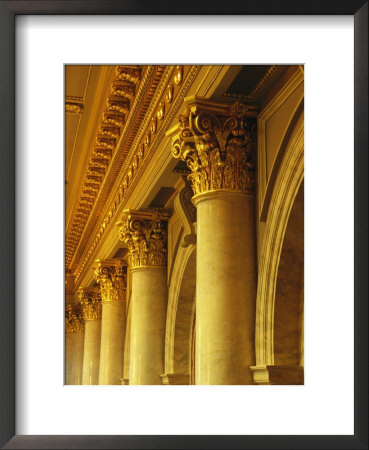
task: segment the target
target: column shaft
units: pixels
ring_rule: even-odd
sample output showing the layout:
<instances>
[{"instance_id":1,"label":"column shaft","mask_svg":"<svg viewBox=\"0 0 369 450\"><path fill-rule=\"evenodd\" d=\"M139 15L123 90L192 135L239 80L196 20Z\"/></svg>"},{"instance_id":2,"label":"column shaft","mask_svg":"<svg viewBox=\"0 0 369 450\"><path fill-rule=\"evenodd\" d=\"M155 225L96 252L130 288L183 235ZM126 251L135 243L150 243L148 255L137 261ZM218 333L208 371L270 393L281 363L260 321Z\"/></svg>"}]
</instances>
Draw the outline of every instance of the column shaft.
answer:
<instances>
[{"instance_id":1,"label":"column shaft","mask_svg":"<svg viewBox=\"0 0 369 450\"><path fill-rule=\"evenodd\" d=\"M96 319L92 320L85 320L85 336L84 349L83 368L82 385L95 385L99 384L99 374L100 352L101 326L101 319Z\"/></svg>"},{"instance_id":2,"label":"column shaft","mask_svg":"<svg viewBox=\"0 0 369 450\"><path fill-rule=\"evenodd\" d=\"M196 364L195 383L202 385L239 384L253 384L250 366L254 364L254 332L256 287L254 201L253 195L229 191L213 191L193 198L197 208L197 277L196 300Z\"/></svg>"},{"instance_id":3,"label":"column shaft","mask_svg":"<svg viewBox=\"0 0 369 450\"><path fill-rule=\"evenodd\" d=\"M73 333L71 332L66 332L65 335L65 383L66 385L70 385L72 380L72 376L73 350Z\"/></svg>"},{"instance_id":4,"label":"column shaft","mask_svg":"<svg viewBox=\"0 0 369 450\"><path fill-rule=\"evenodd\" d=\"M166 319L167 295L166 268L153 268L146 267L133 269L132 274L131 322L129 384L138 385L157 385L162 384L160 375L164 372L165 325Z\"/></svg>"},{"instance_id":5,"label":"column shaft","mask_svg":"<svg viewBox=\"0 0 369 450\"><path fill-rule=\"evenodd\" d=\"M126 305L124 301L110 301L102 303L101 345L100 358L99 381L99 385L116 385L121 384L124 350L124 342L126 326Z\"/></svg>"},{"instance_id":6,"label":"column shaft","mask_svg":"<svg viewBox=\"0 0 369 450\"><path fill-rule=\"evenodd\" d=\"M71 380L70 384L75 385L81 385L82 383L83 354L84 352L84 331L73 332L73 340L72 349L73 355L72 359Z\"/></svg>"}]
</instances>

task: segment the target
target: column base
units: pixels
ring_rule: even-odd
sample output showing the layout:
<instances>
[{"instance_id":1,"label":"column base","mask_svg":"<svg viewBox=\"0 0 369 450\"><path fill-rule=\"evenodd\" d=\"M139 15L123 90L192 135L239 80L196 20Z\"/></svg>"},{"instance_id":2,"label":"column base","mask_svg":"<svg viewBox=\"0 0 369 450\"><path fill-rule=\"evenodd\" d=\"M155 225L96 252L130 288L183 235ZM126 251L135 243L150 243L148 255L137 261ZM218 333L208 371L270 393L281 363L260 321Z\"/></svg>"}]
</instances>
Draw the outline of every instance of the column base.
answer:
<instances>
[{"instance_id":1,"label":"column base","mask_svg":"<svg viewBox=\"0 0 369 450\"><path fill-rule=\"evenodd\" d=\"M282 365L278 366L274 365L264 365L262 366L254 366L250 367L253 377L254 383L260 385L304 385L304 366L294 366Z\"/></svg>"},{"instance_id":2,"label":"column base","mask_svg":"<svg viewBox=\"0 0 369 450\"><path fill-rule=\"evenodd\" d=\"M121 378L120 381L121 381L121 385L129 385L129 379L127 378Z\"/></svg>"},{"instance_id":3,"label":"column base","mask_svg":"<svg viewBox=\"0 0 369 450\"><path fill-rule=\"evenodd\" d=\"M186 374L170 374L166 373L161 375L162 383L164 385L189 385L190 383L190 375Z\"/></svg>"}]
</instances>

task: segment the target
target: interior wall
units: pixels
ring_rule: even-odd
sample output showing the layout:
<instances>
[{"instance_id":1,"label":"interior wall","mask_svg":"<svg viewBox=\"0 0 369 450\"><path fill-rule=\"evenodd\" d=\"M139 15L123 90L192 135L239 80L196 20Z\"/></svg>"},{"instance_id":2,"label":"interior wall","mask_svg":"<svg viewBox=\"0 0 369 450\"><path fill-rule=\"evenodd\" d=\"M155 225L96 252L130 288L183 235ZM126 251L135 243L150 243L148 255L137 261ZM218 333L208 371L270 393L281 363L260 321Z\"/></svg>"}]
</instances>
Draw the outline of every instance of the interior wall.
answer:
<instances>
[{"instance_id":1,"label":"interior wall","mask_svg":"<svg viewBox=\"0 0 369 450\"><path fill-rule=\"evenodd\" d=\"M193 251L187 263L182 280L178 299L175 330L173 363L174 373L190 374L191 368L192 327L195 307L196 275L196 251Z\"/></svg>"},{"instance_id":2,"label":"interior wall","mask_svg":"<svg viewBox=\"0 0 369 450\"><path fill-rule=\"evenodd\" d=\"M285 234L280 258L276 288L274 319L274 361L275 365L299 365L303 359L302 355L303 317L304 243L304 184L302 182L292 207Z\"/></svg>"}]
</instances>

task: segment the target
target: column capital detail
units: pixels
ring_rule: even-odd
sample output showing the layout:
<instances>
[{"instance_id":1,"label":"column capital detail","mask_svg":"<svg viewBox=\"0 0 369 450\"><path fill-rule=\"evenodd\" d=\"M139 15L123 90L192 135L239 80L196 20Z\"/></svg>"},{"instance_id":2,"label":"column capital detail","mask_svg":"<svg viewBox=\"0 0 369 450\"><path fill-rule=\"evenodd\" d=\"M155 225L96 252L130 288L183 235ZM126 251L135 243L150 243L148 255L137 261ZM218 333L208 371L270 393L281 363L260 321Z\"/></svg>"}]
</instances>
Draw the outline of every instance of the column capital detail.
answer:
<instances>
[{"instance_id":1,"label":"column capital detail","mask_svg":"<svg viewBox=\"0 0 369 450\"><path fill-rule=\"evenodd\" d=\"M96 260L94 270L95 278L99 286L102 302L121 301L126 300L126 289L127 281L126 274L127 266L126 262L120 259L114 259L110 260Z\"/></svg>"},{"instance_id":2,"label":"column capital detail","mask_svg":"<svg viewBox=\"0 0 369 450\"><path fill-rule=\"evenodd\" d=\"M83 317L84 321L91 320L101 319L101 298L99 294L98 289L94 288L84 288L80 287L77 292L78 296L78 301L81 306L82 310Z\"/></svg>"},{"instance_id":3,"label":"column capital detail","mask_svg":"<svg viewBox=\"0 0 369 450\"><path fill-rule=\"evenodd\" d=\"M131 269L135 268L150 267L166 267L167 261L167 222L170 216L168 212L164 211L139 211L125 210L121 223L116 224L119 226L119 238L127 244L129 253L129 264Z\"/></svg>"},{"instance_id":4,"label":"column capital detail","mask_svg":"<svg viewBox=\"0 0 369 450\"><path fill-rule=\"evenodd\" d=\"M166 134L172 138L172 155L186 162L191 172L188 177L195 195L215 190L233 190L245 192L255 192L255 157L256 115L257 111L255 106L237 102L230 104L215 103L198 97L193 96L185 99L187 107L185 114L179 116L179 123Z\"/></svg>"},{"instance_id":5,"label":"column capital detail","mask_svg":"<svg viewBox=\"0 0 369 450\"><path fill-rule=\"evenodd\" d=\"M70 333L83 332L84 330L84 324L81 307L77 304L72 305L67 305L65 313L65 329L66 333Z\"/></svg>"}]
</instances>

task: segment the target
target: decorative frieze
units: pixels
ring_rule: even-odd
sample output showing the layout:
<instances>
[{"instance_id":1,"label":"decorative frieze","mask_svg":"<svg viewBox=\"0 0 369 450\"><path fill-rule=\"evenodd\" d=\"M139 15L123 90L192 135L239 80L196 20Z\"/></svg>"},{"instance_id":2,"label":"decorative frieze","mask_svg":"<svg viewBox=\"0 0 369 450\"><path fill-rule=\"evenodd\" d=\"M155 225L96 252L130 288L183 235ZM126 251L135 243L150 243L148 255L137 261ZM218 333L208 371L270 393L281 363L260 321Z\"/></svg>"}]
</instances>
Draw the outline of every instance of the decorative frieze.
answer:
<instances>
[{"instance_id":1,"label":"decorative frieze","mask_svg":"<svg viewBox=\"0 0 369 450\"><path fill-rule=\"evenodd\" d=\"M137 87L141 78L141 73L142 67L138 66L116 66L115 71L115 76L111 84L110 93L106 99L101 121L95 139L95 145L92 150L76 209L73 217L71 226L66 238L66 268L70 265L74 254L78 245L87 222L91 214L95 202L106 174L111 163L112 158L116 150L122 131L133 102ZM83 112L83 104L66 99L66 112L80 114Z\"/></svg>"},{"instance_id":2,"label":"decorative frieze","mask_svg":"<svg viewBox=\"0 0 369 450\"><path fill-rule=\"evenodd\" d=\"M98 290L79 288L77 293L78 297L78 301L82 308L83 318L86 322L86 320L94 320L101 319L101 310L102 312L101 303L101 299Z\"/></svg>"},{"instance_id":3,"label":"decorative frieze","mask_svg":"<svg viewBox=\"0 0 369 450\"><path fill-rule=\"evenodd\" d=\"M161 78L157 89L149 91L154 93L150 107L142 122L138 121L140 129L134 135L134 140L125 139L125 130L129 130L128 124L133 121L135 116L128 116L120 138L130 150L131 157L125 166L120 183L121 187L112 201L111 206L105 216L92 242L77 265L74 273L77 280L89 264L97 247L108 227L114 220L114 216L128 191L134 187L140 169L150 152L154 153L169 126L182 104L185 96L201 68L200 64L186 68L182 66L157 66L165 71L159 74ZM147 66L145 73L135 96L136 100L143 95L143 87L152 75L153 66ZM111 112L104 115L106 123L119 125L118 118ZM80 240L72 237L71 241L76 248L70 250L67 244L66 254L72 259ZM173 99L170 104L165 102L168 98L166 89L171 83L174 88ZM84 224L76 223L74 228L76 232L83 232ZM94 204L94 199L90 199L88 195L84 195L84 201ZM91 186L88 190L99 189L100 183ZM107 151L111 154L110 150L102 148L96 149L103 154ZM147 129L151 133L149 143ZM138 108L136 101L132 109ZM92 194L97 197L98 192Z\"/></svg>"},{"instance_id":4,"label":"decorative frieze","mask_svg":"<svg viewBox=\"0 0 369 450\"><path fill-rule=\"evenodd\" d=\"M127 283L126 274L127 265L123 260L117 259L112 260L105 260L103 261L97 260L94 269L95 278L99 286L101 298L103 302L122 301L126 299L126 287Z\"/></svg>"},{"instance_id":5,"label":"decorative frieze","mask_svg":"<svg viewBox=\"0 0 369 450\"><path fill-rule=\"evenodd\" d=\"M129 253L129 263L131 268L150 267L165 267L167 263L167 221L170 215L166 212L150 211L136 211L126 210L121 223L119 223L119 238L127 244Z\"/></svg>"},{"instance_id":6,"label":"decorative frieze","mask_svg":"<svg viewBox=\"0 0 369 450\"><path fill-rule=\"evenodd\" d=\"M238 102L229 105L210 102L194 96L186 99L188 108L186 114L179 116L179 124L166 134L172 137L172 153L174 157L185 161L191 172L188 177L195 195L215 190L224 189L238 190L248 192L254 192L255 186L255 141L256 123L255 119L256 113L255 107Z\"/></svg>"}]
</instances>

